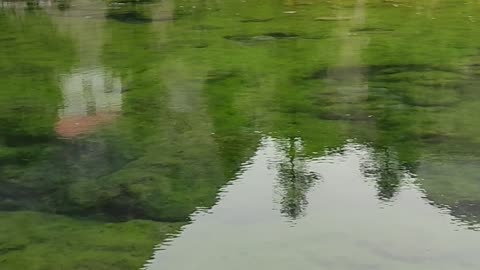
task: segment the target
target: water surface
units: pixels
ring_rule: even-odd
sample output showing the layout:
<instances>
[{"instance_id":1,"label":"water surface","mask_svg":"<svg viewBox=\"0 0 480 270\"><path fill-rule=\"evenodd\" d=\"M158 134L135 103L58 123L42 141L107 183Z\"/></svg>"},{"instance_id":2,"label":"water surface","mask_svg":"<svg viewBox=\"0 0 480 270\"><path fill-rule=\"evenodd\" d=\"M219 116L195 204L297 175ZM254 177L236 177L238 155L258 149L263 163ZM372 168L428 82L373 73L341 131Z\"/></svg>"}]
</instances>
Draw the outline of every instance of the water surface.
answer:
<instances>
[{"instance_id":1,"label":"water surface","mask_svg":"<svg viewBox=\"0 0 480 270\"><path fill-rule=\"evenodd\" d=\"M224 269L226 265L231 269L291 269L297 267L309 269L475 269L478 265L477 253L479 237L478 232L462 227L462 221L449 217L446 211L429 204L422 189L416 185L416 177L405 172L402 176L403 185L398 191L394 203L386 203L376 199L375 178L364 174L365 167L376 164L371 148L349 142L343 148L319 158L314 158L302 161L306 172L318 174L319 181L312 185L297 180L293 182L291 177L286 178L277 167L285 162L281 147L284 142L270 138L265 138L254 157L245 165L245 169L231 185L222 190L220 202L209 211L202 211L195 214L193 224L186 226L180 237L157 251L149 269ZM304 192L294 198L287 199L288 193ZM300 213L290 211L293 205Z\"/></svg>"},{"instance_id":2,"label":"water surface","mask_svg":"<svg viewBox=\"0 0 480 270\"><path fill-rule=\"evenodd\" d=\"M178 0L136 1L66 0L59 1L0 1L0 200L0 269L245 269L468 269L479 269L480 261L475 254L480 248L480 129L477 109L480 104L480 34L478 28L479 1L381 1L357 0L335 1L208 1Z\"/></svg>"}]
</instances>

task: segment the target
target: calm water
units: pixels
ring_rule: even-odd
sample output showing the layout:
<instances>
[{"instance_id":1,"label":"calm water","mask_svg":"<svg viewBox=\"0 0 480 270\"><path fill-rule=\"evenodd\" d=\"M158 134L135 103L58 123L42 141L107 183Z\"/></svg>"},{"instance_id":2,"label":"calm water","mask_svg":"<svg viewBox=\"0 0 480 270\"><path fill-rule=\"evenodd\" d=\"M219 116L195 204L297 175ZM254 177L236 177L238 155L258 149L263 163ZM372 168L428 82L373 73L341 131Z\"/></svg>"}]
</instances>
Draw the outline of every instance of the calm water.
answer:
<instances>
[{"instance_id":1,"label":"calm water","mask_svg":"<svg viewBox=\"0 0 480 270\"><path fill-rule=\"evenodd\" d=\"M361 270L384 269L454 270L480 269L480 91L480 5L478 1L441 0L417 1L321 0L199 1L186 0L140 1L69 0L30 2L0 0L0 269L144 269L152 270L295 269Z\"/></svg>"}]
</instances>

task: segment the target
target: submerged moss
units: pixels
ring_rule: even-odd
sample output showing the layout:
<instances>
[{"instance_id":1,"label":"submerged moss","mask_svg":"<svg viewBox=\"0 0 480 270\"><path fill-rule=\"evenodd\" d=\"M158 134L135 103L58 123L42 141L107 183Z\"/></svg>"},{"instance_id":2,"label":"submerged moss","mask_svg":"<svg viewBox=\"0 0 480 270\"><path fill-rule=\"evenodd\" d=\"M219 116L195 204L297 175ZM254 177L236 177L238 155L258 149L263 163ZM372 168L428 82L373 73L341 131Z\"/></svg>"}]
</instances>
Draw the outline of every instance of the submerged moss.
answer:
<instances>
[{"instance_id":1,"label":"submerged moss","mask_svg":"<svg viewBox=\"0 0 480 270\"><path fill-rule=\"evenodd\" d=\"M0 266L5 269L34 269L38 270L49 269L135 269L142 265L149 257L154 246L171 234L177 232L182 223L160 223L149 221L137 220L121 223L103 223L85 220L81 220L55 215L23 211L15 212L0 212Z\"/></svg>"}]
</instances>

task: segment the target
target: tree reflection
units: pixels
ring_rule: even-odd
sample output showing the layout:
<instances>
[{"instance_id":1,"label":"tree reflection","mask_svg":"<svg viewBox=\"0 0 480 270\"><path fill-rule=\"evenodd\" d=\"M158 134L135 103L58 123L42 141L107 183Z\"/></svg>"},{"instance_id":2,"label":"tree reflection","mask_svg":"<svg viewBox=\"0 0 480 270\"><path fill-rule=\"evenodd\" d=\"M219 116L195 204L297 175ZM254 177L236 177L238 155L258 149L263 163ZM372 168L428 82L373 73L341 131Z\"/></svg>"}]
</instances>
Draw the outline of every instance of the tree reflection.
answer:
<instances>
[{"instance_id":1,"label":"tree reflection","mask_svg":"<svg viewBox=\"0 0 480 270\"><path fill-rule=\"evenodd\" d=\"M305 214L305 210L308 204L307 193L309 190L320 177L315 172L309 171L304 159L298 154L301 150L301 145L298 139L291 137L288 141L281 145L281 150L285 155L284 159L279 162L278 167L278 181L280 188L280 212L284 215L293 220L295 220L301 217Z\"/></svg>"},{"instance_id":2,"label":"tree reflection","mask_svg":"<svg viewBox=\"0 0 480 270\"><path fill-rule=\"evenodd\" d=\"M404 170L400 164L399 164L397 155L391 149L387 148L383 148L379 149L375 149L373 155L373 159L372 164L363 164L363 172L367 177L372 178L376 181L378 196L379 199L385 201L391 200L397 193L402 181Z\"/></svg>"}]
</instances>

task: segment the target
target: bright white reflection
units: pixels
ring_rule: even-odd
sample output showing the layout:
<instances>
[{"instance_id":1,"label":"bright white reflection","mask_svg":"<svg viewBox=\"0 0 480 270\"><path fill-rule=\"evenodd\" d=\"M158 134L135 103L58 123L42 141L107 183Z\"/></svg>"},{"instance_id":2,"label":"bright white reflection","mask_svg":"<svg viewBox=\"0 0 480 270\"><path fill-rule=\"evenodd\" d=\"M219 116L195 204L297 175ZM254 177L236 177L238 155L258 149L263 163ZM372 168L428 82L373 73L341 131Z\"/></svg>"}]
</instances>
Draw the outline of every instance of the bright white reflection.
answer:
<instances>
[{"instance_id":1,"label":"bright white reflection","mask_svg":"<svg viewBox=\"0 0 480 270\"><path fill-rule=\"evenodd\" d=\"M222 270L267 269L284 270L299 269L360 270L384 269L395 270L415 269L430 270L449 270L480 269L480 260L477 254L480 246L480 234L456 223L448 213L433 206L425 200L422 191L415 186L413 178L407 174L402 176L403 185L392 201L386 202L379 199L375 181L365 172L365 168L375 160L369 147L349 143L339 153L331 153L321 158L304 160L303 171L312 172L319 176L315 183L307 188L304 195L308 203L305 207L305 214L293 220L280 211L282 206L279 202L279 163L285 160L284 141L267 138L239 177L224 189L218 204L209 213L199 212L193 217L194 222L186 227L180 236L158 250L146 268L150 270Z\"/></svg>"}]
</instances>

